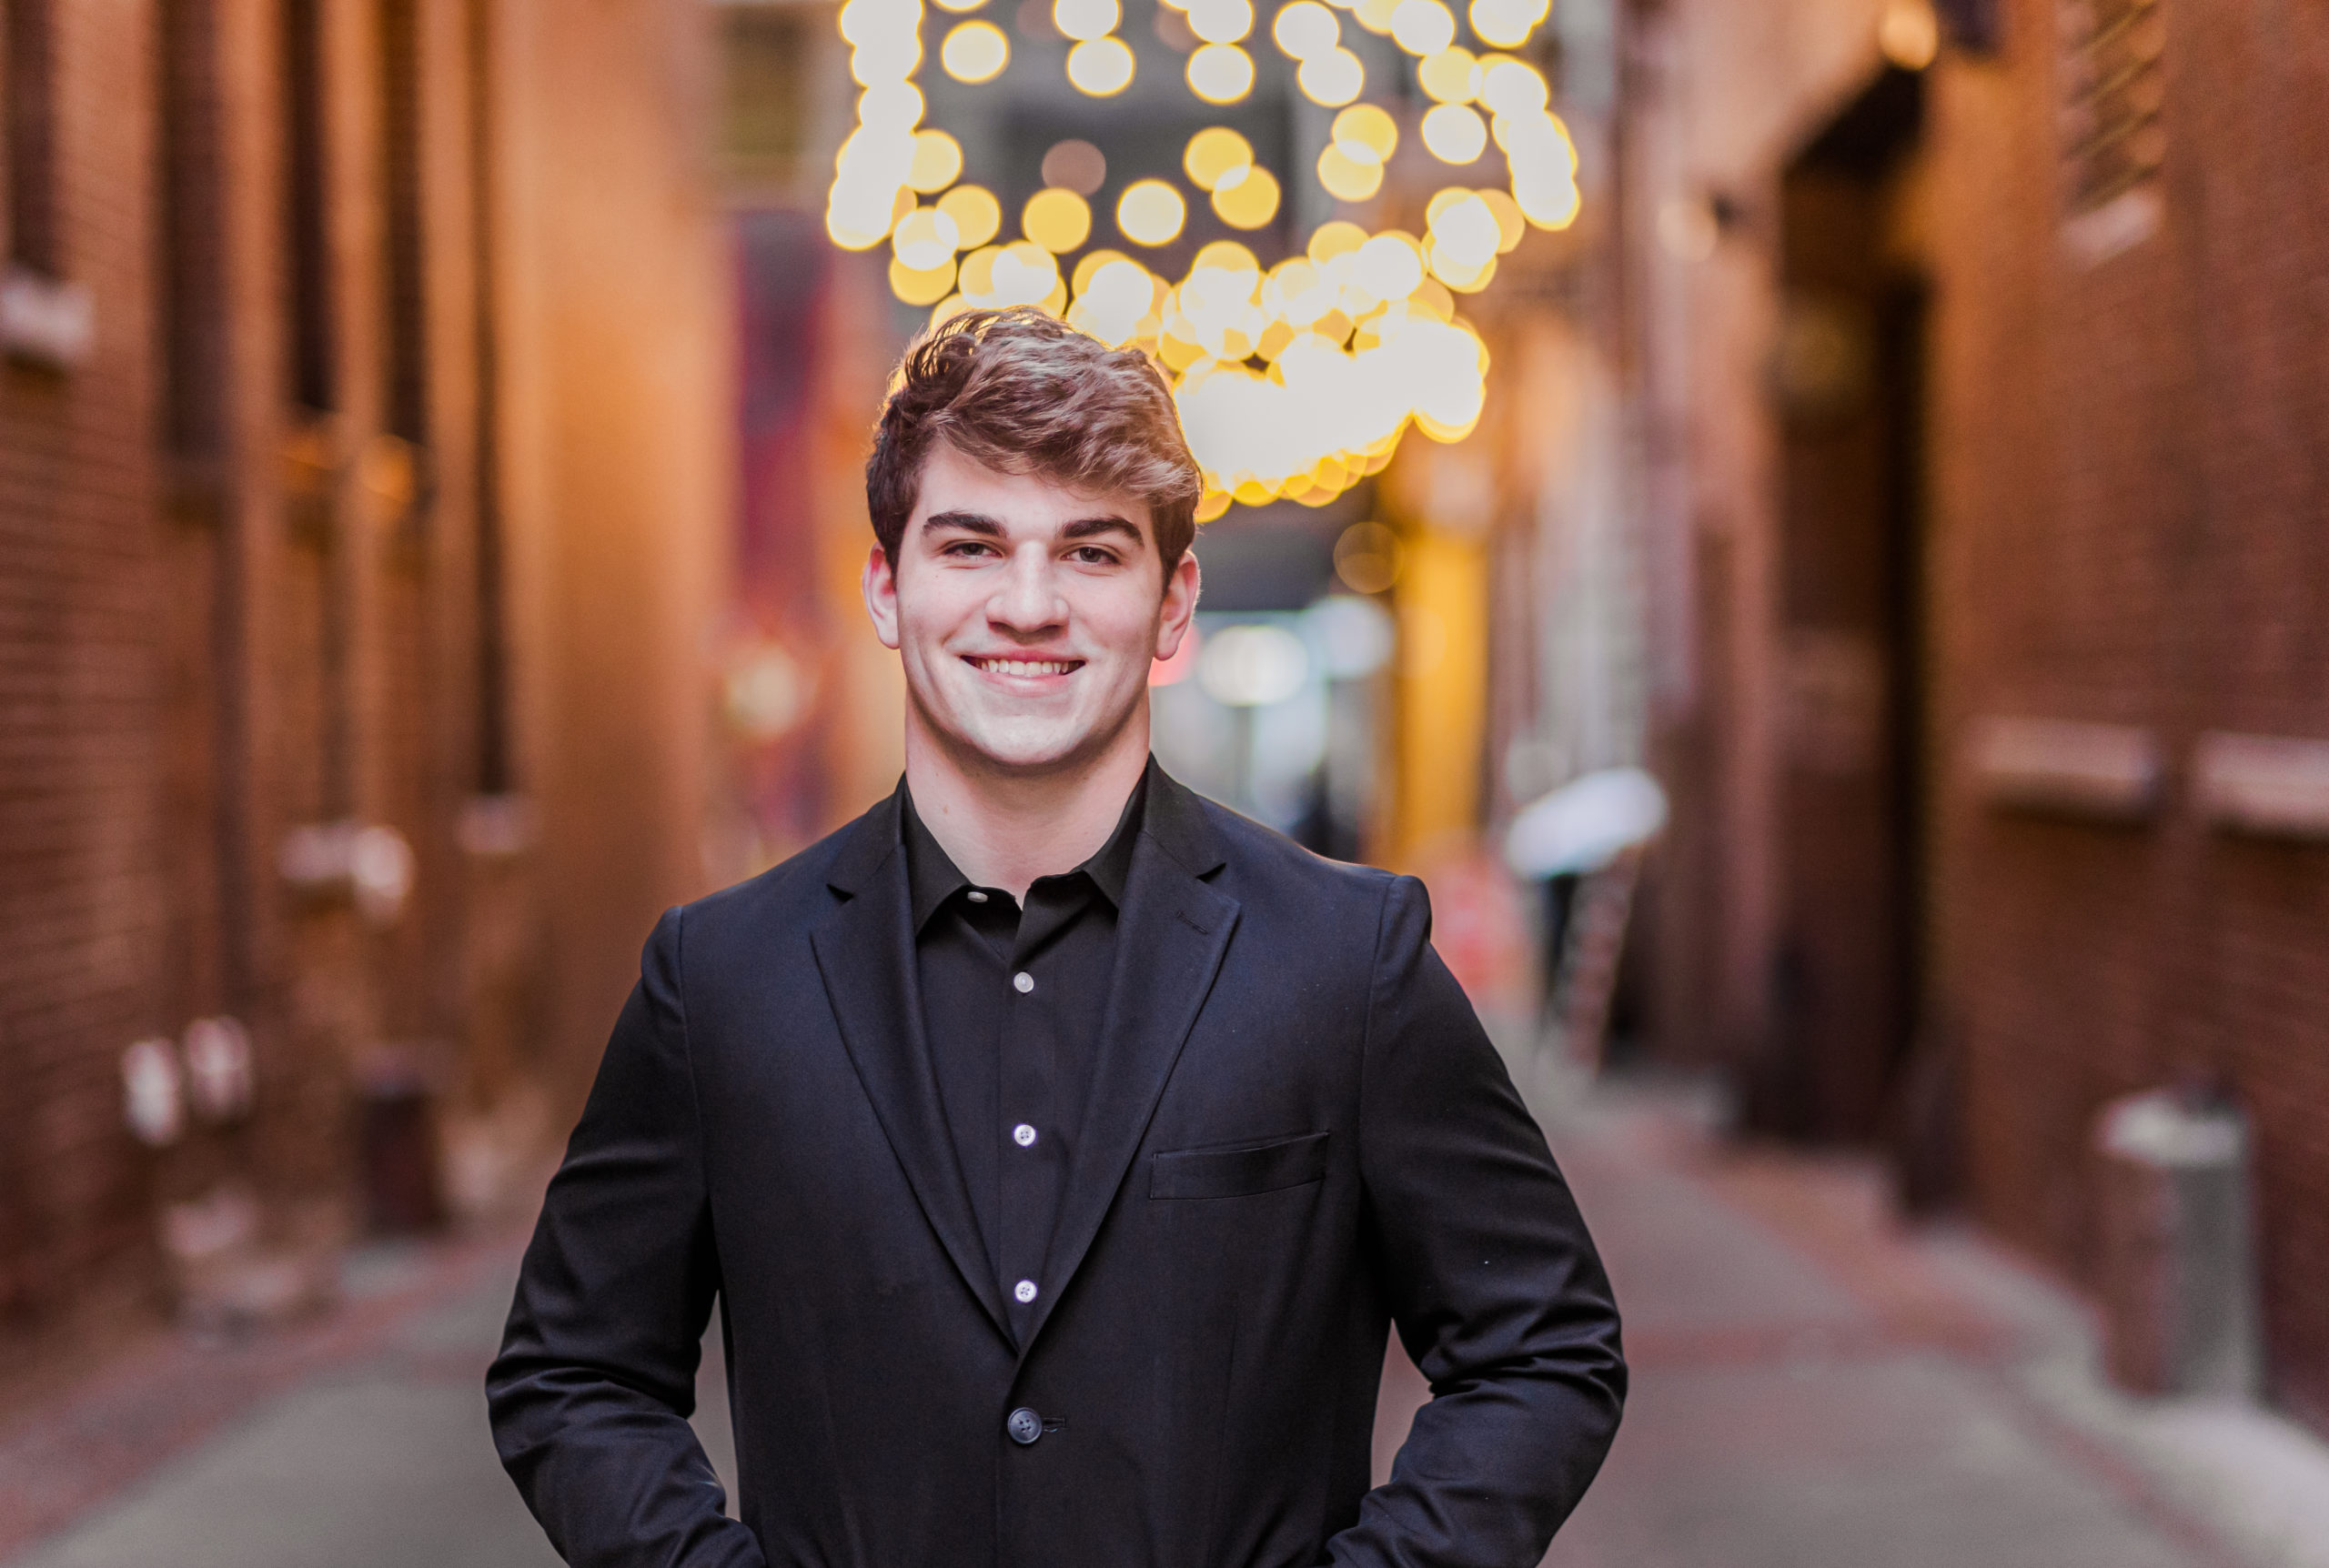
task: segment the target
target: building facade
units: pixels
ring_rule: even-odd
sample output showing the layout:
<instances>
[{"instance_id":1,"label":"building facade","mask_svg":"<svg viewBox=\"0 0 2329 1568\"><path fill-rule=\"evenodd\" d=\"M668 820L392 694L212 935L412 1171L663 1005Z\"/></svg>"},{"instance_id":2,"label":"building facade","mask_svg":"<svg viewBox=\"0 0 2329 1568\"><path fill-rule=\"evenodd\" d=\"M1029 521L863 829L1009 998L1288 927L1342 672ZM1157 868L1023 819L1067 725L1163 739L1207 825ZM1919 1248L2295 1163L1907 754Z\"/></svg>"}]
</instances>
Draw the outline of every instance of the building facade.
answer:
<instances>
[{"instance_id":1,"label":"building facade","mask_svg":"<svg viewBox=\"0 0 2329 1568\"><path fill-rule=\"evenodd\" d=\"M718 592L724 495L722 259L700 100L707 53L696 6L640 0L577 13L520 0L165 0L136 5L9 0L0 46L5 275L0 292L0 1344L24 1347L209 1291L224 1311L273 1311L353 1228L489 1200L585 1080L656 910L702 885L699 810L710 742L701 628ZM425 1094L440 1109L447 1185L410 1108Z\"/></svg>"},{"instance_id":2,"label":"building facade","mask_svg":"<svg viewBox=\"0 0 2329 1568\"><path fill-rule=\"evenodd\" d=\"M1750 7L1673 0L1628 11L1627 144L1629 398L1648 432L1631 474L1651 584L1653 746L1679 805L1646 931L1659 1049L1737 1070L1750 1122L1782 1134L1893 1144L1915 1199L1948 1197L2072 1280L2095 1270L2094 1118L2114 1096L2163 1086L2233 1099L2249 1116L2267 1390L2318 1427L2329 1423L2329 1310L2319 1289L2329 1235L2329 565L2321 429L2328 396L2329 12L2257 0L2018 0L1941 5L1801 0Z\"/></svg>"}]
</instances>

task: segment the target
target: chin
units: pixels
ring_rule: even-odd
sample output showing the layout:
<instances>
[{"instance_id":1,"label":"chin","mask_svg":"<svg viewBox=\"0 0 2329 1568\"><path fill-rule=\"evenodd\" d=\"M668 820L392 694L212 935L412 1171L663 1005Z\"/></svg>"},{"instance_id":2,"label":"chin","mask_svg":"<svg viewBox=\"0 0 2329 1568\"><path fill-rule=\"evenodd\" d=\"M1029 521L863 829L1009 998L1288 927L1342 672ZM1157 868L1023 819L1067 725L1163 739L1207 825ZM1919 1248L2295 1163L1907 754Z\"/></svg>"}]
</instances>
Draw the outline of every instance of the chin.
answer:
<instances>
[{"instance_id":1,"label":"chin","mask_svg":"<svg viewBox=\"0 0 2329 1568\"><path fill-rule=\"evenodd\" d=\"M992 766L1013 771L1039 771L1074 762L1100 748L1103 736L1092 728L1060 720L1004 719L987 722L972 721L954 728L956 742Z\"/></svg>"}]
</instances>

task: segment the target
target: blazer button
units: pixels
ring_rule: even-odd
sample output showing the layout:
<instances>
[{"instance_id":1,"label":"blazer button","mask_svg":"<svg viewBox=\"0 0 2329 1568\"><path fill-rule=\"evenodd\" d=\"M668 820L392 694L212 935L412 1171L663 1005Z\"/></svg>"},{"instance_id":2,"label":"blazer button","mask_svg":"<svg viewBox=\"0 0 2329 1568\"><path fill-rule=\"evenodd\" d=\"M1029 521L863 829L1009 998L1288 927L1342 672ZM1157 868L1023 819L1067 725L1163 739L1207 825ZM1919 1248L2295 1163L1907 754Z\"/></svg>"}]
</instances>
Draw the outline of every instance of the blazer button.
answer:
<instances>
[{"instance_id":1,"label":"blazer button","mask_svg":"<svg viewBox=\"0 0 2329 1568\"><path fill-rule=\"evenodd\" d=\"M1011 1412L1006 1421L1006 1432L1013 1441L1023 1446L1035 1443L1043 1433L1043 1422L1039 1413L1029 1408L1022 1407Z\"/></svg>"}]
</instances>

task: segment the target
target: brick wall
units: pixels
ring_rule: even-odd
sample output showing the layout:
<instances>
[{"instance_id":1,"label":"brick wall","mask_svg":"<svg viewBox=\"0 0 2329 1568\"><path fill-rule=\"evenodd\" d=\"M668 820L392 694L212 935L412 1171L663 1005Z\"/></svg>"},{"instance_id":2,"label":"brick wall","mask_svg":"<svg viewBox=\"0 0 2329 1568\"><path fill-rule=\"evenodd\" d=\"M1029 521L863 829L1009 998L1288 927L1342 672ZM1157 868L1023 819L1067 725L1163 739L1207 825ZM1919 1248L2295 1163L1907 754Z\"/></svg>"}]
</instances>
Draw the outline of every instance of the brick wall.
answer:
<instances>
[{"instance_id":1,"label":"brick wall","mask_svg":"<svg viewBox=\"0 0 2329 1568\"><path fill-rule=\"evenodd\" d=\"M20 1319L140 1241L141 1171L120 1121L112 1052L160 1022L156 984L163 935L156 774L158 702L146 322L145 45L140 8L110 5L52 6L53 166L59 272L96 298L96 337L87 359L67 375L20 364L0 365L0 1056L9 1067L0 1102L0 1319Z\"/></svg>"},{"instance_id":2,"label":"brick wall","mask_svg":"<svg viewBox=\"0 0 2329 1568\"><path fill-rule=\"evenodd\" d=\"M95 346L68 370L0 366L0 1361L86 1322L101 1300L150 1312L169 1300L156 1224L163 1206L241 1183L260 1197L267 1245L327 1244L359 1222L357 1084L384 1047L434 1065L451 1117L556 1133L558 1098L587 1077L657 909L698 892L704 658L722 528L720 226L694 111L703 13L683 0L629 0L578 15L523 0L53 0L57 271L95 300ZM146 1149L123 1122L122 1050L224 1011L255 1036L256 1114ZM277 869L287 832L335 820L393 828L413 849L414 888L397 919L368 919L346 894L300 895ZM292 374L297 276L286 146L303 136L318 152L328 377ZM316 123L291 126L292 12L313 16ZM465 836L483 793L539 831ZM551 1116L495 1119L513 1101L552 1102ZM401 38L420 63L417 75L384 68Z\"/></svg>"},{"instance_id":3,"label":"brick wall","mask_svg":"<svg viewBox=\"0 0 2329 1568\"><path fill-rule=\"evenodd\" d=\"M2223 1072L2255 1117L2270 1375L2287 1402L2329 1422L2329 851L2211 831L2193 810L2187 771L2194 739L2209 729L2329 739L2329 483L2320 437L2329 408L2329 14L2317 7L2210 6L2164 0L2163 218L2155 235L2092 266L2064 255L2055 166L2052 5L2020 3L1999 65L1944 68L1936 79L1934 266L1941 296L1935 568L1938 703L1944 742L1978 713L2124 722L2157 736L2172 773L2156 817L2129 828L2016 817L1982 807L1956 769L1943 780L1940 820L1944 1005L1966 1050L1972 1201L1982 1218L2074 1274L2084 1271L2091 1223L2082 1156L2098 1104L2191 1073Z\"/></svg>"},{"instance_id":4,"label":"brick wall","mask_svg":"<svg viewBox=\"0 0 2329 1568\"><path fill-rule=\"evenodd\" d=\"M1931 286L1925 540L1923 1030L1955 1060L1962 1197L1986 1224L2076 1280L2090 1267L2089 1135L2104 1100L2184 1077L2221 1074L2255 1118L2269 1378L2280 1401L2329 1429L2329 849L2212 829L2193 804L2193 742L2206 730L2329 740L2329 8L2163 0L2156 230L2106 256L2066 240L2059 98L2069 80L2058 0L2009 0L1993 56L1946 53L1926 77L1926 120L1895 219ZM1693 699L1659 714L1662 749L1719 829L1679 839L1662 900L1717 910L1695 940L1659 949L1676 1055L1750 1057L1783 1022L1771 980L1790 894L1780 678L1788 579L1779 430L1766 378L1779 310L1780 172L1877 74L1876 4L1780 0L1750 8L1709 1L1633 11L1638 58L1658 66L1636 85L1636 123L1686 147L1663 182L1636 182L1633 266L1654 280L1679 271L1687 376L1652 392L1688 403L1692 528L1706 570L1693 590L1702 664ZM2118 723L2153 737L2168 767L2156 809L2122 824L1998 809L1976 789L1965 742L1985 715ZM1711 257L1685 262L1665 253L1653 218L1662 202L1721 193L1740 215Z\"/></svg>"}]
</instances>

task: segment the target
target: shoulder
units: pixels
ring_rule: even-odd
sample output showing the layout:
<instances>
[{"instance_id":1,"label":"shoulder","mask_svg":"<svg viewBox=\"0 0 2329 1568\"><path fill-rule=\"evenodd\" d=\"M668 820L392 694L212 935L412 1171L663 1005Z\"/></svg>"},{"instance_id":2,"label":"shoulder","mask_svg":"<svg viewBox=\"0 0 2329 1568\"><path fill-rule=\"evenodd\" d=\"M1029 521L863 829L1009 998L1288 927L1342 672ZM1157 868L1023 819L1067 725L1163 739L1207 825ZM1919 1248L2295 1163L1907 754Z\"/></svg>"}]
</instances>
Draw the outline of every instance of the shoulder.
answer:
<instances>
[{"instance_id":1,"label":"shoulder","mask_svg":"<svg viewBox=\"0 0 2329 1568\"><path fill-rule=\"evenodd\" d=\"M771 930L805 930L834 900L829 887L846 859L863 858L870 839L878 842L886 801L765 871L666 911L658 936L685 941L691 949L701 943L723 944L740 939L761 942Z\"/></svg>"},{"instance_id":2,"label":"shoulder","mask_svg":"<svg viewBox=\"0 0 2329 1568\"><path fill-rule=\"evenodd\" d=\"M1324 930L1332 928L1347 931L1363 926L1370 936L1388 908L1409 898L1421 898L1421 883L1376 867L1334 860L1317 854L1273 829L1205 798L1185 791L1186 809L1202 827L1202 838L1220 864L1214 885L1254 912L1282 915Z\"/></svg>"}]
</instances>

